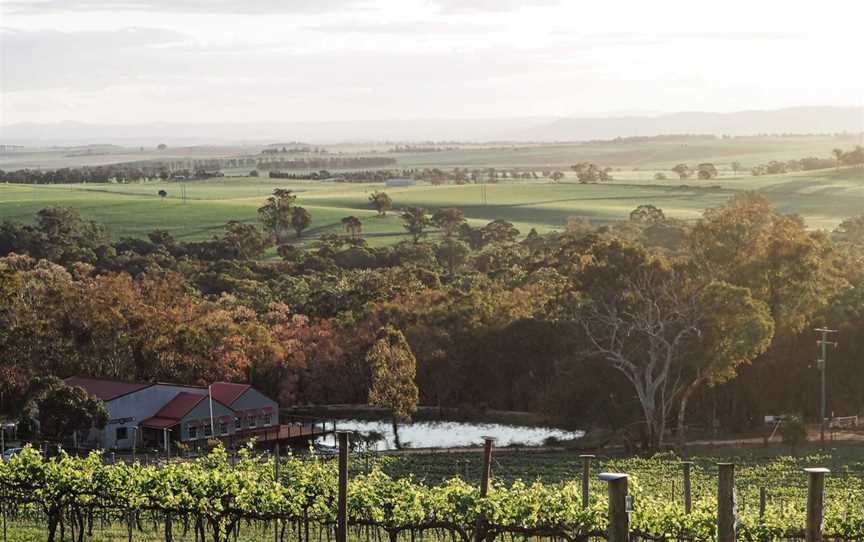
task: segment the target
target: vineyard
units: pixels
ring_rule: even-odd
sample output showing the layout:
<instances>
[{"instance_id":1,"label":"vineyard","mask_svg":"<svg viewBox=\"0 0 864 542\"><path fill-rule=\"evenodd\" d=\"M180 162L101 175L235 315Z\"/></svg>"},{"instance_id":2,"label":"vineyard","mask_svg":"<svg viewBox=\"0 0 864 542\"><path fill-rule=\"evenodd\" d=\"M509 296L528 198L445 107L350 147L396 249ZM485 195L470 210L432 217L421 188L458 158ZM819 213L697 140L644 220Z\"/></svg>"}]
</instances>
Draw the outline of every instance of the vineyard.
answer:
<instances>
[{"instance_id":1,"label":"vineyard","mask_svg":"<svg viewBox=\"0 0 864 542\"><path fill-rule=\"evenodd\" d=\"M197 460L149 466L139 464L105 464L99 453L80 458L64 455L46 461L37 450L28 448L0 467L0 500L2 504L4 541L73 540L203 541L258 540L309 542L332 542L337 518L338 466L332 458L289 455L278 460L253 454L250 448L230 456L222 447ZM347 495L348 539L362 542L508 540L535 538L570 542L604 537L607 526L607 487L596 475L602 470L628 473L633 506L629 527L635 538L658 540L705 540L717 538L717 466L709 460L697 461L692 467L692 512L685 513L682 494L682 465L676 458L660 456L649 459L594 460L591 472L589 505L582 504L582 472L574 469L569 478L557 482L543 481L499 480L494 473L489 493L483 498L478 487L457 475L442 481L388 474L394 465L360 460L351 463ZM760 540L804 537L807 488L806 466L831 466L827 455L802 458L783 458L737 466L736 483L739 539ZM825 481L825 537L848 540L864 538L864 483L853 465L835 468Z\"/></svg>"}]
</instances>

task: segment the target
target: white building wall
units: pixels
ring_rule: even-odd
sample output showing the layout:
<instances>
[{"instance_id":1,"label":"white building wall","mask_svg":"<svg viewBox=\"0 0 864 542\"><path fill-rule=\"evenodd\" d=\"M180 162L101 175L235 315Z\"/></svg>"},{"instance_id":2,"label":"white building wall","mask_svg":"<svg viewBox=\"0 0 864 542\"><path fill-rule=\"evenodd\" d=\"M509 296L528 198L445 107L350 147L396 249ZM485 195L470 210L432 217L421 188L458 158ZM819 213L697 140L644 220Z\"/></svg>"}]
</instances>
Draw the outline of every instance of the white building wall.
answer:
<instances>
[{"instance_id":1,"label":"white building wall","mask_svg":"<svg viewBox=\"0 0 864 542\"><path fill-rule=\"evenodd\" d=\"M140 422L153 416L172 399L181 392L193 393L203 395L207 395L207 388L190 387L168 384L156 384L143 389L117 398L105 403L107 409L109 413L109 421L102 433L101 443L102 449L123 448L131 448ZM119 427L126 427L127 438L120 440L115 439Z\"/></svg>"}]
</instances>

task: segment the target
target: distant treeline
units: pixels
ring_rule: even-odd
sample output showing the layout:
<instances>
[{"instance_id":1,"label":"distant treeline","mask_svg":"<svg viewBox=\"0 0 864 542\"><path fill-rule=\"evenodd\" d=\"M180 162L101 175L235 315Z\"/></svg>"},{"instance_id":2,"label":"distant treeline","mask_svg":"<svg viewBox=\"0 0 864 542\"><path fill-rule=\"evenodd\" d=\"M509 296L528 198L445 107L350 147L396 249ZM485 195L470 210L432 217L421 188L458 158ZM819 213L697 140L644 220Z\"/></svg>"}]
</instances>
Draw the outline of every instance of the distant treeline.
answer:
<instances>
[{"instance_id":1,"label":"distant treeline","mask_svg":"<svg viewBox=\"0 0 864 542\"><path fill-rule=\"evenodd\" d=\"M133 167L121 165L74 168L63 168L55 170L43 170L23 169L12 171L6 171L0 170L0 181L8 183L35 184L69 184L90 182L95 183L122 182L131 182L150 179L160 179L164 180L170 178L171 173L168 169L159 167Z\"/></svg>"},{"instance_id":2,"label":"distant treeline","mask_svg":"<svg viewBox=\"0 0 864 542\"><path fill-rule=\"evenodd\" d=\"M851 166L864 164L864 147L859 146L848 152L838 149L832 150L834 158L825 158L809 157L798 160L780 161L772 161L766 164L758 165L751 169L751 175L756 176L771 174L780 174L797 171L807 171L821 169L827 169L833 167L843 165Z\"/></svg>"},{"instance_id":3,"label":"distant treeline","mask_svg":"<svg viewBox=\"0 0 864 542\"><path fill-rule=\"evenodd\" d=\"M326 170L305 173L290 173L274 171L269 171L269 177L277 179L306 180L318 180L331 179L338 182L359 183L380 183L392 178L411 178L437 185L449 182L456 184L467 184L481 182L494 183L501 179L536 179L541 178L536 171L526 170L489 168L477 169L457 168L450 170L445 170L438 168L415 168L366 170L342 172L333 172ZM542 177L550 177L549 171L542 171Z\"/></svg>"},{"instance_id":4,"label":"distant treeline","mask_svg":"<svg viewBox=\"0 0 864 542\"><path fill-rule=\"evenodd\" d=\"M327 149L319 147L304 146L288 147L284 146L280 148L270 148L262 150L261 154L267 155L284 154L302 154L306 153L325 154L330 153Z\"/></svg>"},{"instance_id":5,"label":"distant treeline","mask_svg":"<svg viewBox=\"0 0 864 542\"><path fill-rule=\"evenodd\" d=\"M588 145L597 144L622 143L659 142L689 140L709 141L718 139L718 136L711 134L665 134L667 135L643 136L617 137L613 139L601 139L589 140L584 143Z\"/></svg>"},{"instance_id":6,"label":"distant treeline","mask_svg":"<svg viewBox=\"0 0 864 542\"><path fill-rule=\"evenodd\" d=\"M458 150L460 147L448 146L426 145L411 145L408 144L404 145L396 145L387 151L391 153L428 153Z\"/></svg>"},{"instance_id":7,"label":"distant treeline","mask_svg":"<svg viewBox=\"0 0 864 542\"><path fill-rule=\"evenodd\" d=\"M286 170L312 170L358 168L379 168L396 164L396 159L388 157L375 157L353 156L348 157L306 158L299 158L286 160L282 159L275 160L269 157L260 160L257 165L258 169L270 171Z\"/></svg>"}]
</instances>

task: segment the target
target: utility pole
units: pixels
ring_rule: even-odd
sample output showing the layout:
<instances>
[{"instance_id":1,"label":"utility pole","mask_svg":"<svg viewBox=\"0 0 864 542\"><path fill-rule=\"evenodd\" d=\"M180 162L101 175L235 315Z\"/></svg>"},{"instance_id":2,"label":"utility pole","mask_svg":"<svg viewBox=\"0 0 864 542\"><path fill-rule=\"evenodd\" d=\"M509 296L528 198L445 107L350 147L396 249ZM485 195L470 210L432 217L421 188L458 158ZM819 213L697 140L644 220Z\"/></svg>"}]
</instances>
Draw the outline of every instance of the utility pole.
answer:
<instances>
[{"instance_id":1,"label":"utility pole","mask_svg":"<svg viewBox=\"0 0 864 542\"><path fill-rule=\"evenodd\" d=\"M837 333L837 330L828 329L827 326L813 330L821 334L821 338L817 342L817 346L821 347L820 353L820 357L817 361L817 366L820 370L821 374L821 401L820 438L820 443L824 448L825 440L825 429L827 412L826 373L827 345L837 346L837 342L831 342L827 340L828 335L832 333Z\"/></svg>"}]
</instances>

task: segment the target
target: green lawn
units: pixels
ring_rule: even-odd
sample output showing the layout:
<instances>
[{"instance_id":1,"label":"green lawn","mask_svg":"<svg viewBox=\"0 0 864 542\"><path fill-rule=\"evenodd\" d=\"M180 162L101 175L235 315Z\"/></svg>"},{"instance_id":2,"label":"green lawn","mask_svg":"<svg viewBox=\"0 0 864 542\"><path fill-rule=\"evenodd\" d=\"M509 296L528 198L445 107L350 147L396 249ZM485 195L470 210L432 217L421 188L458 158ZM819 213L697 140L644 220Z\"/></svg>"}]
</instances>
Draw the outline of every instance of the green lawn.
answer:
<instances>
[{"instance_id":1,"label":"green lawn","mask_svg":"<svg viewBox=\"0 0 864 542\"><path fill-rule=\"evenodd\" d=\"M414 205L433 210L444 207L461 207L471 222L479 225L494 219L508 219L526 234L532 227L542 232L563 228L569 217L578 216L600 223L626 218L631 210L641 204L654 204L671 216L683 219L696 219L705 208L719 205L741 190L756 190L766 195L780 211L800 213L812 228L833 228L844 218L864 211L864 169L850 168L773 176L725 176L709 181L670 179L656 182L651 171L616 171L616 180L608 184L582 185L567 176L560 185L543 181L506 181L486 186L486 204L482 200L480 185L419 186L387 189L396 207ZM364 232L373 244L387 243L405 236L396 211L381 219L368 205L369 193L384 188L378 184L340 184L306 181L291 181L238 177L186 182L186 201L180 200L180 185L170 182L125 184L49 185L0 185L0 218L27 221L42 207L57 205L77 207L85 217L108 225L116 237L141 236L156 228L167 229L183 240L202 239L219 232L227 220L256 221L258 208L275 186L290 188L298 192L298 201L314 218L306 236L314 237L325 231L341 231L340 219L353 214L364 220ZM163 188L169 195L163 199L156 194Z\"/></svg>"}]
</instances>

